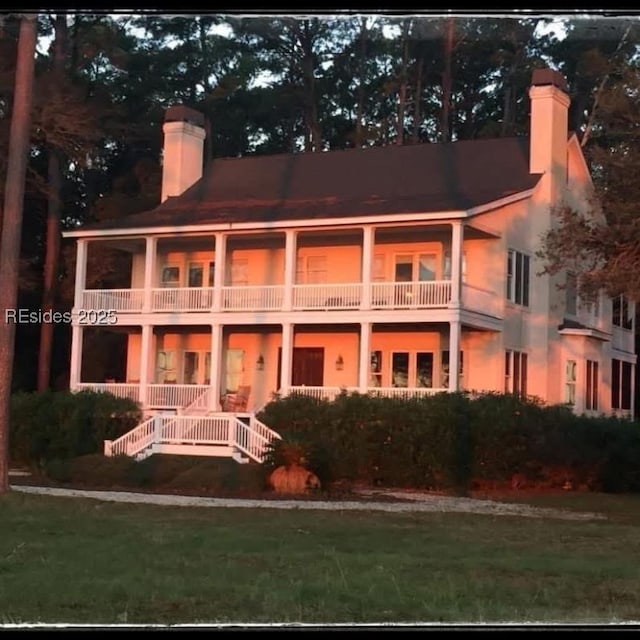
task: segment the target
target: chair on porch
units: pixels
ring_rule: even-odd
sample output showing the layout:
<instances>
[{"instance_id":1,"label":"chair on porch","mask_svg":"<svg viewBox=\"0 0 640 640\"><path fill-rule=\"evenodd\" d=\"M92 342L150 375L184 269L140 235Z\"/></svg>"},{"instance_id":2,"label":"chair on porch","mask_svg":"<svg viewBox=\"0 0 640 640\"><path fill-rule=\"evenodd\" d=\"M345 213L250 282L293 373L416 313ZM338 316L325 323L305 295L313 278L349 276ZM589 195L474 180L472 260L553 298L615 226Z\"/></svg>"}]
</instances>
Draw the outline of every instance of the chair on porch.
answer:
<instances>
[{"instance_id":1,"label":"chair on porch","mask_svg":"<svg viewBox=\"0 0 640 640\"><path fill-rule=\"evenodd\" d=\"M222 409L226 412L241 412L246 410L250 393L251 387L247 385L245 386L239 386L237 392L225 394L222 400Z\"/></svg>"}]
</instances>

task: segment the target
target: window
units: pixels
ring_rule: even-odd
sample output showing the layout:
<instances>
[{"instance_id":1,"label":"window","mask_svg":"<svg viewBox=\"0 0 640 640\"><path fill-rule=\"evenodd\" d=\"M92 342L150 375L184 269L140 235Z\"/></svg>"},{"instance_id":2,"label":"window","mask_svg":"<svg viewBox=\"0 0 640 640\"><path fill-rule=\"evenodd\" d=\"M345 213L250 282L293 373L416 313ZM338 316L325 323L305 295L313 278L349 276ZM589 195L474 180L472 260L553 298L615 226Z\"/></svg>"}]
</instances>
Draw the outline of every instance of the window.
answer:
<instances>
[{"instance_id":1,"label":"window","mask_svg":"<svg viewBox=\"0 0 640 640\"><path fill-rule=\"evenodd\" d=\"M507 299L517 304L525 306L529 306L529 284L530 258L529 256L514 250L509 250L507 260L507 278L506 295Z\"/></svg>"},{"instance_id":2,"label":"window","mask_svg":"<svg viewBox=\"0 0 640 640\"><path fill-rule=\"evenodd\" d=\"M621 361L617 359L612 359L611 394L611 409L631 410L631 395L632 385L633 367L632 363Z\"/></svg>"},{"instance_id":3,"label":"window","mask_svg":"<svg viewBox=\"0 0 640 640\"><path fill-rule=\"evenodd\" d=\"M505 393L511 393L519 395L523 397L527 395L527 354L523 352L510 350L505 350Z\"/></svg>"},{"instance_id":4,"label":"window","mask_svg":"<svg viewBox=\"0 0 640 640\"><path fill-rule=\"evenodd\" d=\"M214 287L215 275L215 262L209 262L208 267L208 287Z\"/></svg>"},{"instance_id":5,"label":"window","mask_svg":"<svg viewBox=\"0 0 640 640\"><path fill-rule=\"evenodd\" d=\"M598 361L586 360L586 374L585 397L585 410L598 411Z\"/></svg>"},{"instance_id":6,"label":"window","mask_svg":"<svg viewBox=\"0 0 640 640\"><path fill-rule=\"evenodd\" d=\"M242 380L244 353L244 351L239 349L228 349L226 356L226 392L236 392Z\"/></svg>"},{"instance_id":7,"label":"window","mask_svg":"<svg viewBox=\"0 0 640 640\"><path fill-rule=\"evenodd\" d=\"M180 281L180 266L175 266L170 265L163 267L161 274L161 286L164 287L174 288L179 287Z\"/></svg>"},{"instance_id":8,"label":"window","mask_svg":"<svg viewBox=\"0 0 640 640\"><path fill-rule=\"evenodd\" d=\"M392 387L408 387L409 377L409 352L396 352L392 354Z\"/></svg>"},{"instance_id":9,"label":"window","mask_svg":"<svg viewBox=\"0 0 640 640\"><path fill-rule=\"evenodd\" d=\"M627 329L633 329L633 319L631 313L631 306L627 298L623 295L615 297L612 301L613 311L613 316L612 321L614 326L618 326Z\"/></svg>"},{"instance_id":10,"label":"window","mask_svg":"<svg viewBox=\"0 0 640 640\"><path fill-rule=\"evenodd\" d=\"M187 351L184 353L183 368L183 384L197 384L198 380L199 358L199 352Z\"/></svg>"},{"instance_id":11,"label":"window","mask_svg":"<svg viewBox=\"0 0 640 640\"><path fill-rule=\"evenodd\" d=\"M441 353L441 372L440 381L441 379L440 387L445 389L449 387L450 355L449 350L443 350ZM463 387L464 360L462 351L460 351L459 372L458 389L462 389Z\"/></svg>"},{"instance_id":12,"label":"window","mask_svg":"<svg viewBox=\"0 0 640 640\"><path fill-rule=\"evenodd\" d=\"M382 351L372 351L370 354L370 376L369 385L372 387L382 387Z\"/></svg>"},{"instance_id":13,"label":"window","mask_svg":"<svg viewBox=\"0 0 640 640\"><path fill-rule=\"evenodd\" d=\"M202 263L189 263L188 280L188 287L202 287L203 281L204 267Z\"/></svg>"},{"instance_id":14,"label":"window","mask_svg":"<svg viewBox=\"0 0 640 640\"><path fill-rule=\"evenodd\" d=\"M326 283L327 279L327 260L326 256L302 256L297 258L297 264L296 283L301 284L317 284Z\"/></svg>"},{"instance_id":15,"label":"window","mask_svg":"<svg viewBox=\"0 0 640 640\"><path fill-rule=\"evenodd\" d=\"M576 397L577 364L575 360L568 360L566 364L565 379L565 403L574 406L576 399Z\"/></svg>"},{"instance_id":16,"label":"window","mask_svg":"<svg viewBox=\"0 0 640 640\"><path fill-rule=\"evenodd\" d=\"M373 267L373 271L372 280L375 282L380 282L385 280L385 258L384 254L377 254L374 256Z\"/></svg>"},{"instance_id":17,"label":"window","mask_svg":"<svg viewBox=\"0 0 640 640\"><path fill-rule=\"evenodd\" d=\"M437 257L435 254L403 254L395 256L395 282L419 282L432 281L436 280L437 275L436 271Z\"/></svg>"},{"instance_id":18,"label":"window","mask_svg":"<svg viewBox=\"0 0 640 640\"><path fill-rule=\"evenodd\" d=\"M577 314L578 301L577 284L577 276L572 273L567 273L565 294L566 312L569 315L576 316Z\"/></svg>"},{"instance_id":19,"label":"window","mask_svg":"<svg viewBox=\"0 0 640 640\"><path fill-rule=\"evenodd\" d=\"M158 351L156 361L156 377L157 383L161 384L169 382L176 382L175 351L163 350L162 351Z\"/></svg>"},{"instance_id":20,"label":"window","mask_svg":"<svg viewBox=\"0 0 640 640\"><path fill-rule=\"evenodd\" d=\"M429 352L418 352L416 355L416 377L415 386L422 388L433 388L433 353Z\"/></svg>"},{"instance_id":21,"label":"window","mask_svg":"<svg viewBox=\"0 0 640 640\"><path fill-rule=\"evenodd\" d=\"M234 258L231 263L231 286L244 286L248 285L248 259L242 259Z\"/></svg>"}]
</instances>

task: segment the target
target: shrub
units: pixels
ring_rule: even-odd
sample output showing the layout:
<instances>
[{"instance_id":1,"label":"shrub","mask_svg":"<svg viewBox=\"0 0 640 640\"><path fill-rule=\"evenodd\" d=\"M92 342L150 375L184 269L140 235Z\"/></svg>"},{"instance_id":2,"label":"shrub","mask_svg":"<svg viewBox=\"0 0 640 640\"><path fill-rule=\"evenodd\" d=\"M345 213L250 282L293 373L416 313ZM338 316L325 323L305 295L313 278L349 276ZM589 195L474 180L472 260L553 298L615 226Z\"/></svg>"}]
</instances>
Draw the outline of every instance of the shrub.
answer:
<instances>
[{"instance_id":1,"label":"shrub","mask_svg":"<svg viewBox=\"0 0 640 640\"><path fill-rule=\"evenodd\" d=\"M10 454L13 462L34 466L41 466L48 460L70 458L102 451L104 439L115 439L137 425L141 419L141 413L137 404L129 400L118 398L110 394L84 391L78 393L45 391L41 393L19 393L12 396L10 420Z\"/></svg>"}]
</instances>

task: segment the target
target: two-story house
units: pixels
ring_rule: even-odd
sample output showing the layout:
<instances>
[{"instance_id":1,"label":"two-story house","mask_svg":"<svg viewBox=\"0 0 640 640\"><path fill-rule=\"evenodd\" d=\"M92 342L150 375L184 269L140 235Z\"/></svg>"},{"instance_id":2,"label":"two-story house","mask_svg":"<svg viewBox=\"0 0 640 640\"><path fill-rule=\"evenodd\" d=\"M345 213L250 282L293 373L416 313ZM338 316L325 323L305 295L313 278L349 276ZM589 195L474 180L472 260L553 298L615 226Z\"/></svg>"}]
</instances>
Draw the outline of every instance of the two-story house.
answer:
<instances>
[{"instance_id":1,"label":"two-story house","mask_svg":"<svg viewBox=\"0 0 640 640\"><path fill-rule=\"evenodd\" d=\"M71 361L71 389L98 388L139 401L147 414L175 412L185 421L193 414L224 417L225 413L252 412L269 401L275 392L332 397L342 389L393 396L418 395L460 390L515 392L536 396L548 403L570 403L577 412L632 412L635 367L633 305L601 297L598 303L580 304L571 275L545 276L536 254L542 234L554 224L553 207L562 200L584 207L592 184L577 136L568 133L568 95L564 77L554 70L535 70L532 81L530 136L308 153L216 159L203 166L204 118L186 106L167 109L164 125L162 203L153 210L65 232L78 241ZM99 320L128 336L127 362L120 381L82 380L83 332L93 330L88 322ZM90 290L85 287L87 254L100 243L131 254L130 286L125 289Z\"/></svg>"}]
</instances>

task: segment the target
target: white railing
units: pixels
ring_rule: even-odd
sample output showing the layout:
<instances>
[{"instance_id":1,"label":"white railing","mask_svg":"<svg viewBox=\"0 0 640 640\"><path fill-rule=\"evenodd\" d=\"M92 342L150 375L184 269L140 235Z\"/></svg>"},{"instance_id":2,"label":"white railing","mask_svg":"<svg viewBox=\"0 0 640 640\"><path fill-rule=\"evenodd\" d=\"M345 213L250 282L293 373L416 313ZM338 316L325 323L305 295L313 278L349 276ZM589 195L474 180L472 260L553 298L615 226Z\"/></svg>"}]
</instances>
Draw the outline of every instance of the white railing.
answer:
<instances>
[{"instance_id":1,"label":"white railing","mask_svg":"<svg viewBox=\"0 0 640 640\"><path fill-rule=\"evenodd\" d=\"M503 299L492 291L484 289L471 285L462 283L462 306L468 309L478 311L482 313L498 317L502 317L504 303Z\"/></svg>"},{"instance_id":2,"label":"white railing","mask_svg":"<svg viewBox=\"0 0 640 640\"><path fill-rule=\"evenodd\" d=\"M383 397L407 399L412 398L429 396L441 393L447 393L450 391L445 388L426 388L404 387L371 387L366 390L368 395Z\"/></svg>"},{"instance_id":3,"label":"white railing","mask_svg":"<svg viewBox=\"0 0 640 640\"><path fill-rule=\"evenodd\" d=\"M122 455L135 456L156 444L212 445L229 446L237 449L257 462L263 462L267 444L281 436L251 415L247 415L248 422L243 421L238 415L176 416L156 415L142 423L130 432L113 441L104 441L104 455L109 456Z\"/></svg>"},{"instance_id":4,"label":"white railing","mask_svg":"<svg viewBox=\"0 0 640 640\"><path fill-rule=\"evenodd\" d=\"M222 309L225 311L260 311L279 310L283 307L284 293L284 285L265 285L261 286L226 286L222 288Z\"/></svg>"},{"instance_id":5,"label":"white railing","mask_svg":"<svg viewBox=\"0 0 640 640\"><path fill-rule=\"evenodd\" d=\"M319 284L293 285L293 308L296 310L315 309L351 309L359 307L363 289L362 283L337 283L333 284Z\"/></svg>"},{"instance_id":6,"label":"white railing","mask_svg":"<svg viewBox=\"0 0 640 640\"><path fill-rule=\"evenodd\" d=\"M317 400L324 400L333 401L341 392L353 392L359 389L356 387L345 387L305 386L291 386L285 391L284 395L302 395L313 398Z\"/></svg>"},{"instance_id":7,"label":"white railing","mask_svg":"<svg viewBox=\"0 0 640 640\"><path fill-rule=\"evenodd\" d=\"M264 459L267 445L275 439L281 439L280 435L271 429L252 415L249 415L249 425L239 417L234 417L234 429L230 432L234 436L230 440L230 444L257 462L262 463Z\"/></svg>"},{"instance_id":8,"label":"white railing","mask_svg":"<svg viewBox=\"0 0 640 640\"><path fill-rule=\"evenodd\" d=\"M144 289L104 289L102 290L83 290L80 308L84 310L112 310L124 312L129 311L138 312L142 310L144 301Z\"/></svg>"},{"instance_id":9,"label":"white railing","mask_svg":"<svg viewBox=\"0 0 640 640\"><path fill-rule=\"evenodd\" d=\"M197 311L208 310L212 308L214 297L214 288L191 287L193 288L158 288L152 289L152 298L151 305L152 311Z\"/></svg>"},{"instance_id":10,"label":"white railing","mask_svg":"<svg viewBox=\"0 0 640 640\"><path fill-rule=\"evenodd\" d=\"M211 400L212 388L207 386L206 390L196 397L192 402L178 411L182 415L202 414L209 411L211 406L210 402Z\"/></svg>"},{"instance_id":11,"label":"white railing","mask_svg":"<svg viewBox=\"0 0 640 640\"><path fill-rule=\"evenodd\" d=\"M429 308L446 307L451 299L451 282L447 280L440 281L412 282L372 282L371 303L372 308Z\"/></svg>"},{"instance_id":12,"label":"white railing","mask_svg":"<svg viewBox=\"0 0 640 640\"><path fill-rule=\"evenodd\" d=\"M611 346L615 349L632 353L635 352L634 339L635 341L635 334L633 330L627 329L612 324L612 339Z\"/></svg>"},{"instance_id":13,"label":"white railing","mask_svg":"<svg viewBox=\"0 0 640 640\"><path fill-rule=\"evenodd\" d=\"M110 393L115 396L121 398L126 398L136 402L139 401L139 384L117 383L78 383L74 389L79 391L85 389L97 392Z\"/></svg>"},{"instance_id":14,"label":"white railing","mask_svg":"<svg viewBox=\"0 0 640 640\"><path fill-rule=\"evenodd\" d=\"M160 408L182 408L186 407L192 403L210 387L202 385L166 384L149 384L147 388L147 405L151 407Z\"/></svg>"},{"instance_id":15,"label":"white railing","mask_svg":"<svg viewBox=\"0 0 640 640\"><path fill-rule=\"evenodd\" d=\"M157 430L159 426L157 421L158 415L145 421L132 430L115 440L111 441L105 439L104 446L104 456L110 456L123 455L134 456L145 449L152 445L157 435Z\"/></svg>"}]
</instances>

